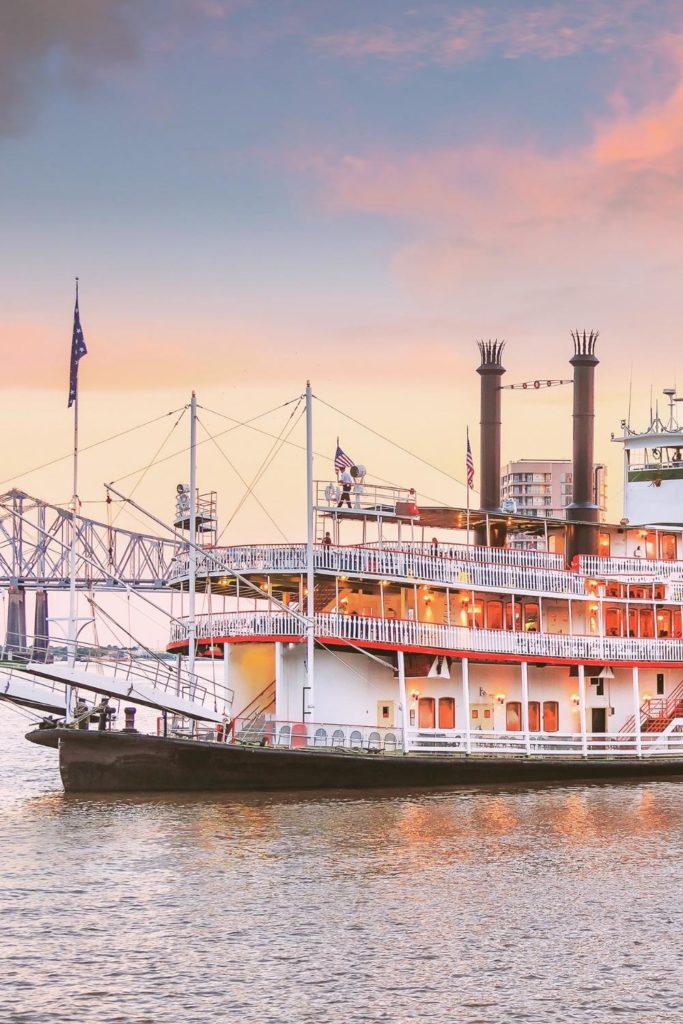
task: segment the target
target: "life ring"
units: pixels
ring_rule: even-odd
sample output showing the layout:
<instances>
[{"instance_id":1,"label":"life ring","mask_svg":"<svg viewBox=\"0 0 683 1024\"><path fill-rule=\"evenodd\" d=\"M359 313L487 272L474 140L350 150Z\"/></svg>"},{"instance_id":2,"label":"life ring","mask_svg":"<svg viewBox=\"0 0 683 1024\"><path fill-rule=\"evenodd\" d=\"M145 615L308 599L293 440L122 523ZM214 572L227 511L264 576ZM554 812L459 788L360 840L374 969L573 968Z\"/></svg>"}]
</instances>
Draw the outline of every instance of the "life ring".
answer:
<instances>
[{"instance_id":1,"label":"life ring","mask_svg":"<svg viewBox=\"0 0 683 1024\"><path fill-rule=\"evenodd\" d=\"M325 498L329 503L335 499L335 495L336 489L334 484L328 482L324 492Z\"/></svg>"}]
</instances>

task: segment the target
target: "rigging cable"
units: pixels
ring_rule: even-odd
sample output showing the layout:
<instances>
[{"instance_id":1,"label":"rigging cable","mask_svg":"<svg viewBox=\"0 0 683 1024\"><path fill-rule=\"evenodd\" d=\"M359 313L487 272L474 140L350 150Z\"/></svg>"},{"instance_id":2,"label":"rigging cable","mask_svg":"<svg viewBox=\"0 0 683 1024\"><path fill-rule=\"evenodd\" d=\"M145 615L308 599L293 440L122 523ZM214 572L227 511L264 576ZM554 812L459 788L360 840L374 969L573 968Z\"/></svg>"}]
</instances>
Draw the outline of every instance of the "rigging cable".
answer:
<instances>
[{"instance_id":1,"label":"rigging cable","mask_svg":"<svg viewBox=\"0 0 683 1024\"><path fill-rule=\"evenodd\" d=\"M382 484L399 489L402 485L373 473L372 475L373 479ZM438 505L448 506L450 504L442 498L437 498L422 492L424 497ZM254 427L248 421L241 424L257 432L273 438L278 436L258 428ZM287 440L282 442L303 452L306 452L306 446L295 441ZM215 410L211 410L204 406L200 407L205 411L222 418L232 420L233 418L226 415ZM325 460L329 459L329 453L324 453L315 450L311 453L316 457ZM456 483L463 483L453 476L452 478ZM415 458L420 458L416 455Z\"/></svg>"},{"instance_id":2,"label":"rigging cable","mask_svg":"<svg viewBox=\"0 0 683 1024\"><path fill-rule=\"evenodd\" d=\"M297 404L271 447L249 485L247 490L230 516L217 539L220 540L256 486L279 453L283 446L298 424L304 412L303 408L297 419L292 421L301 403L301 397ZM286 541L286 536L282 534Z\"/></svg>"},{"instance_id":3,"label":"rigging cable","mask_svg":"<svg viewBox=\"0 0 683 1024\"><path fill-rule=\"evenodd\" d=\"M224 418L232 421L235 425L214 436L219 437L231 432L243 426L251 426L255 421L260 419L289 405L299 401L301 396L297 397L261 413L246 421L240 421L226 415ZM189 445L157 461L156 465L159 465L172 459L180 455L186 454L190 449ZM119 483L141 472L142 467L109 482L113 483ZM198 442L197 447L208 442L208 438ZM271 436L268 432L259 430L259 428L252 427L250 428ZM198 408L205 408L202 405Z\"/></svg>"},{"instance_id":4,"label":"rigging cable","mask_svg":"<svg viewBox=\"0 0 683 1024\"><path fill-rule=\"evenodd\" d=\"M179 409L175 409L154 418L95 442L80 448L80 454L104 444L129 434L159 421L180 411ZM0 481L0 486L9 483L43 469L48 468L62 461L73 458L73 453L71 450L68 454L58 457L38 466Z\"/></svg>"},{"instance_id":5,"label":"rigging cable","mask_svg":"<svg viewBox=\"0 0 683 1024\"><path fill-rule=\"evenodd\" d=\"M219 452L242 483L247 489L247 494L251 490L245 479L229 458L227 454L221 447L213 436L212 436L203 422L197 418L198 421L207 435L209 439L213 441ZM286 542L288 539L284 532L255 493L252 494L259 506ZM222 537L223 532L218 536L217 541Z\"/></svg>"},{"instance_id":6,"label":"rigging cable","mask_svg":"<svg viewBox=\"0 0 683 1024\"><path fill-rule=\"evenodd\" d=\"M144 479L147 473L152 466L156 464L157 458L161 453L186 413L188 407L185 406L158 448L147 465L141 472L141 475L132 488L131 495L135 492ZM123 502L114 517L111 525L113 526L123 510Z\"/></svg>"},{"instance_id":7,"label":"rigging cable","mask_svg":"<svg viewBox=\"0 0 683 1024\"><path fill-rule=\"evenodd\" d=\"M346 413L322 399L314 394L314 398L323 405L348 419L352 422L390 444L406 454L458 484L464 487L467 485L464 482L446 471L392 440L390 438L352 416Z\"/></svg>"}]
</instances>

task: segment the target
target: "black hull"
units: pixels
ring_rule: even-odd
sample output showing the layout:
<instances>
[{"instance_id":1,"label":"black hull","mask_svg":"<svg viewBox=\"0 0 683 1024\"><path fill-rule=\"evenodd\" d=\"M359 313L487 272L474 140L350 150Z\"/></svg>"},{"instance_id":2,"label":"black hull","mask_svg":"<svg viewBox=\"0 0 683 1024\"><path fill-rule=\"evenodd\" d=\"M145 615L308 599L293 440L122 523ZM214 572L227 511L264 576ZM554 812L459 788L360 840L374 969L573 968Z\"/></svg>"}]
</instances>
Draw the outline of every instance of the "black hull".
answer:
<instances>
[{"instance_id":1,"label":"black hull","mask_svg":"<svg viewBox=\"0 0 683 1024\"><path fill-rule=\"evenodd\" d=\"M593 760L578 758L507 757L410 755L282 749L221 744L120 732L98 732L59 729L28 732L28 740L46 746L58 746L61 778L66 792L223 791L296 791L326 789L362 789L438 787L514 783L569 782L671 777L683 774L683 758L620 758Z\"/></svg>"}]
</instances>

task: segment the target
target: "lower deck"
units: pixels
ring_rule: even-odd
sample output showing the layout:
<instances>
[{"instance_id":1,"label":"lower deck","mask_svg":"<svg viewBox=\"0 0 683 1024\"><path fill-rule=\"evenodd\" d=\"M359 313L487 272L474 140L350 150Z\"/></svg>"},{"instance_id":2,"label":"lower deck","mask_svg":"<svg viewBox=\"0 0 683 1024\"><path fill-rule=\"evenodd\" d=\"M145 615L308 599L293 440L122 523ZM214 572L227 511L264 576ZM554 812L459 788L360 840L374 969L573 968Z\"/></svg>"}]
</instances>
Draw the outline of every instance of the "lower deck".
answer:
<instances>
[{"instance_id":1,"label":"lower deck","mask_svg":"<svg viewBox=\"0 0 683 1024\"><path fill-rule=\"evenodd\" d=\"M230 715L217 732L220 739L278 747L432 753L458 756L472 754L557 757L654 756L683 752L683 670L679 667L654 667L476 661L466 657L398 652L379 652L370 659L364 651L316 644L311 672L307 667L308 647L296 641L225 643L215 669L223 675L223 686L236 694Z\"/></svg>"}]
</instances>

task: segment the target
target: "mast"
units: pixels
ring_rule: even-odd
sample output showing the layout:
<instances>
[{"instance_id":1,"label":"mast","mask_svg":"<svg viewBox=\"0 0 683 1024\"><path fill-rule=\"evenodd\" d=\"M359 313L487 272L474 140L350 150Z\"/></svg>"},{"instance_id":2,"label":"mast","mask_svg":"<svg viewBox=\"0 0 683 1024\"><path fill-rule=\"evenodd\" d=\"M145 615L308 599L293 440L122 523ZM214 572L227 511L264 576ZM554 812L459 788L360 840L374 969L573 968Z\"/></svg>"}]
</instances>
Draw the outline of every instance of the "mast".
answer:
<instances>
[{"instance_id":1,"label":"mast","mask_svg":"<svg viewBox=\"0 0 683 1024\"><path fill-rule=\"evenodd\" d=\"M189 536L190 542L188 556L189 591L188 596L188 673L192 678L195 668L196 646L196 629L195 606L197 558L196 543L197 513L196 474L196 395L193 390L191 398L190 438L190 489Z\"/></svg>"},{"instance_id":2,"label":"mast","mask_svg":"<svg viewBox=\"0 0 683 1024\"><path fill-rule=\"evenodd\" d=\"M313 713L315 704L314 691L314 612L315 608L314 595L314 525L313 468L312 394L310 381L306 383L306 442L307 464L306 487L307 515L307 595L306 614L307 618L306 631L307 650L306 657L306 681L307 697L303 705L304 717Z\"/></svg>"},{"instance_id":3,"label":"mast","mask_svg":"<svg viewBox=\"0 0 683 1024\"><path fill-rule=\"evenodd\" d=\"M71 539L69 557L69 610L67 635L68 659L73 669L76 659L77 623L76 567L76 546L77 540L76 517L78 506L78 451L79 407L77 381L77 368L81 353L78 345L77 328L80 335L80 341L82 345L82 334L80 326L79 303L79 278L75 277L76 285L74 327L72 342L69 398L74 411L73 458L73 484L71 506ZM68 682L65 686L65 720L68 724L72 719L72 687Z\"/></svg>"}]
</instances>

